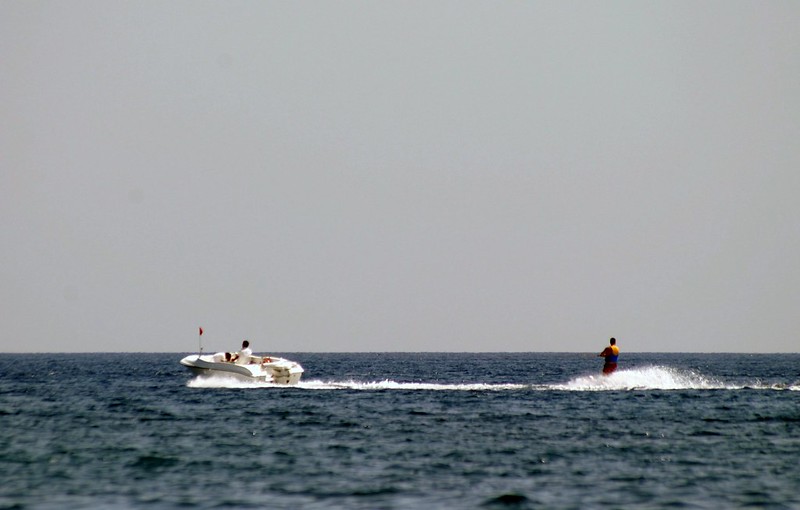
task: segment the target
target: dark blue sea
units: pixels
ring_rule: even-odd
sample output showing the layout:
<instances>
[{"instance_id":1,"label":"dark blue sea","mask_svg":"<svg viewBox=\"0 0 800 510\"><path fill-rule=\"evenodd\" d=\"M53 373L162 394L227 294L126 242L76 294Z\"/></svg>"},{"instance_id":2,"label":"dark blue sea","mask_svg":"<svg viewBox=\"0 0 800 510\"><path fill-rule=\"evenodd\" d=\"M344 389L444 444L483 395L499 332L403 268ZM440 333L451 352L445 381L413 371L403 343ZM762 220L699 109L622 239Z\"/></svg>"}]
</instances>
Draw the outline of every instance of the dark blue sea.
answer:
<instances>
[{"instance_id":1,"label":"dark blue sea","mask_svg":"<svg viewBox=\"0 0 800 510\"><path fill-rule=\"evenodd\" d=\"M300 362L307 371L298 387L283 387L218 378L197 379L177 363L184 354L6 354L0 357L0 508L63 509L90 508L129 509L255 508L286 509L415 509L800 508L800 354L622 354L619 371L608 377L599 376L602 361L590 354L546 353L447 354L443 353L272 353Z\"/></svg>"}]
</instances>

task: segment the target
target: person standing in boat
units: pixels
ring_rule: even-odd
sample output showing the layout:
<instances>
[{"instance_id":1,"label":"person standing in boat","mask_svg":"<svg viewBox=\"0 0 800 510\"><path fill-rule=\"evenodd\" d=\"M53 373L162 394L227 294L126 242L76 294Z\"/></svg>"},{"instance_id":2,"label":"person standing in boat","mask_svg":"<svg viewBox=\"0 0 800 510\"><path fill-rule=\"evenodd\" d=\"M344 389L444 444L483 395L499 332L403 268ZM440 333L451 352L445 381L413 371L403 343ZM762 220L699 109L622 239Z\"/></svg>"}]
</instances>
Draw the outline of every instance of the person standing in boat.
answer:
<instances>
[{"instance_id":1,"label":"person standing in boat","mask_svg":"<svg viewBox=\"0 0 800 510\"><path fill-rule=\"evenodd\" d=\"M617 362L619 354L619 349L616 345L616 339L612 337L610 340L610 345L603 350L597 357L605 357L605 362L603 368L603 375L609 375L615 371L617 367Z\"/></svg>"},{"instance_id":2,"label":"person standing in boat","mask_svg":"<svg viewBox=\"0 0 800 510\"><path fill-rule=\"evenodd\" d=\"M249 346L249 340L244 340L242 344L242 348L238 353L233 356L232 361L238 364L246 364L250 362L250 358L252 355L252 351Z\"/></svg>"}]
</instances>

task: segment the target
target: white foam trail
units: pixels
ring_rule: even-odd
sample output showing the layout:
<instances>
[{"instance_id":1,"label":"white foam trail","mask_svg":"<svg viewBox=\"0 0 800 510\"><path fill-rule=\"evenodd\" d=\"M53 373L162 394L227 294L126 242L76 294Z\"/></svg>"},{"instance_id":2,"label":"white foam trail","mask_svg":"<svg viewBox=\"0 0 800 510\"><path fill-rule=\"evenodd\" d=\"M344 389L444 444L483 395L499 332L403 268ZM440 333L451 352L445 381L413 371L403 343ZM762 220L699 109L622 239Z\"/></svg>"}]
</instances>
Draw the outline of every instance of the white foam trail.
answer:
<instances>
[{"instance_id":1,"label":"white foam trail","mask_svg":"<svg viewBox=\"0 0 800 510\"><path fill-rule=\"evenodd\" d=\"M450 384L397 382L388 380L369 382L350 381L342 382L331 381L327 382L323 381L316 381L300 382L297 386L301 388L310 389L340 389L363 390L410 390L433 391L495 391L524 389L529 386L521 384L502 384L468 383Z\"/></svg>"},{"instance_id":2,"label":"white foam trail","mask_svg":"<svg viewBox=\"0 0 800 510\"><path fill-rule=\"evenodd\" d=\"M637 369L619 370L607 376L601 374L584 376L575 378L564 384L547 386L551 389L574 391L598 391L643 389L666 390L701 389L740 389L747 386L725 384L717 380L692 371L656 366Z\"/></svg>"},{"instance_id":3,"label":"white foam trail","mask_svg":"<svg viewBox=\"0 0 800 510\"><path fill-rule=\"evenodd\" d=\"M296 388L308 390L340 390L344 389L373 391L382 390L456 391L496 391L525 389L528 385L516 384L485 384L481 383L461 384L411 383L404 383L388 380L369 382L351 381L326 381L316 380L302 381L295 385L290 386L256 381L243 380L233 377L216 375L196 377L187 382L187 387L196 388L233 388L240 389L263 388Z\"/></svg>"},{"instance_id":4,"label":"white foam trail","mask_svg":"<svg viewBox=\"0 0 800 510\"><path fill-rule=\"evenodd\" d=\"M476 383L428 383L398 382L387 379L380 381L336 381L306 380L290 386L256 381L244 380L229 376L217 375L195 377L187 382L187 387L196 388L226 388L247 389L270 388L293 388L305 390L354 390L373 391L396 390L431 391L510 391L527 389L538 391L606 391L636 390L715 390L762 389L800 391L800 384L764 384L760 380L744 384L730 384L692 371L668 367L654 366L641 368L619 370L608 376L597 374L581 376L560 384L498 384Z\"/></svg>"},{"instance_id":5,"label":"white foam trail","mask_svg":"<svg viewBox=\"0 0 800 510\"><path fill-rule=\"evenodd\" d=\"M240 379L232 376L216 375L211 376L197 376L187 382L187 387L194 388L235 388L239 389L266 388L281 387L286 385L281 385L254 380L248 380Z\"/></svg>"}]
</instances>

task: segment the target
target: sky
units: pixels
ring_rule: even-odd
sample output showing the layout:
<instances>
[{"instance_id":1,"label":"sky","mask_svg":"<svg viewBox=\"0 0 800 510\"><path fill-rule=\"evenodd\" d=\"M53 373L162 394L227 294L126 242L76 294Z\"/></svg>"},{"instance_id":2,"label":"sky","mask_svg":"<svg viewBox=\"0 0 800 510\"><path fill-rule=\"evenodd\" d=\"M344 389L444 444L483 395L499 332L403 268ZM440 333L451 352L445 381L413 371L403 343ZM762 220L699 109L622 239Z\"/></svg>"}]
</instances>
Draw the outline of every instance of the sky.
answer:
<instances>
[{"instance_id":1,"label":"sky","mask_svg":"<svg viewBox=\"0 0 800 510\"><path fill-rule=\"evenodd\" d=\"M331 1L144 1L140 2L3 0L0 11L0 352L182 352L234 350L247 338L256 352L512 351L600 352L614 335L624 352L800 352L800 3L792 1Z\"/></svg>"}]
</instances>

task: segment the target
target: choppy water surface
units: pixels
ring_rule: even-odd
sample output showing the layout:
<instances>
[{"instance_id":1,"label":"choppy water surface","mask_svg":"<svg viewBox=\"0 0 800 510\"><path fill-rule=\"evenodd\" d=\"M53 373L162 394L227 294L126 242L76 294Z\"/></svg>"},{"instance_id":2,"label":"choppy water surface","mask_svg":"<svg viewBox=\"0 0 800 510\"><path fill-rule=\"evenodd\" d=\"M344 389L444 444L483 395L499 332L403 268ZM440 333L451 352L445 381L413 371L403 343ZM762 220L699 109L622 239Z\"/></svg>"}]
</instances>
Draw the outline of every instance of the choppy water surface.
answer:
<instances>
[{"instance_id":1,"label":"choppy water surface","mask_svg":"<svg viewBox=\"0 0 800 510\"><path fill-rule=\"evenodd\" d=\"M4 355L0 361L0 508L348 508L664 508L800 508L800 355L668 354L624 354L620 370L608 378L598 375L601 361L588 354L285 354L307 368L302 383L294 388L216 378L196 379L177 363L183 354Z\"/></svg>"}]
</instances>

